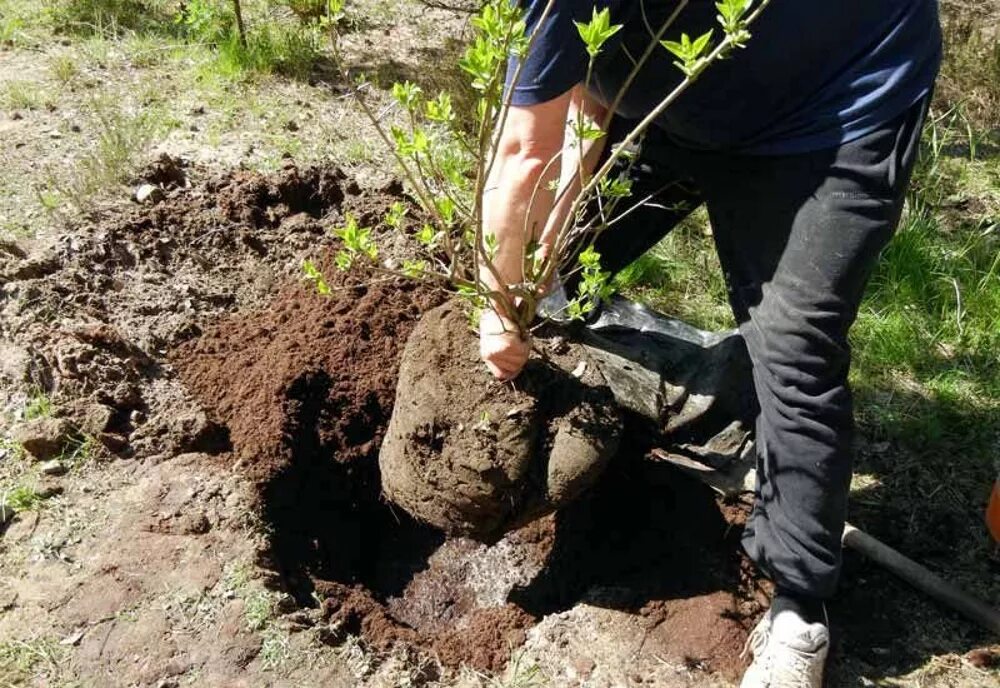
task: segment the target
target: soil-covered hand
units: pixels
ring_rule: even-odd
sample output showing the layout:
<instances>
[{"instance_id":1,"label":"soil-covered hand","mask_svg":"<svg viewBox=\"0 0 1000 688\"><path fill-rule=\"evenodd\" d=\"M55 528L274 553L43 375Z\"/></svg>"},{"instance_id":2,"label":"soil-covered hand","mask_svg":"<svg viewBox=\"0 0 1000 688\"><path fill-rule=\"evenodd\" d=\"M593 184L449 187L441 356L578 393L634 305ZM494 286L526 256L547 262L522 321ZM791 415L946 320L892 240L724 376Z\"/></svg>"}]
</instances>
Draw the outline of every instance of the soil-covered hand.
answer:
<instances>
[{"instance_id":1,"label":"soil-covered hand","mask_svg":"<svg viewBox=\"0 0 1000 688\"><path fill-rule=\"evenodd\" d=\"M480 320L480 354L488 369L497 379L506 380L516 377L521 371L529 357L531 345L520 336L516 324L491 310L484 310Z\"/></svg>"}]
</instances>

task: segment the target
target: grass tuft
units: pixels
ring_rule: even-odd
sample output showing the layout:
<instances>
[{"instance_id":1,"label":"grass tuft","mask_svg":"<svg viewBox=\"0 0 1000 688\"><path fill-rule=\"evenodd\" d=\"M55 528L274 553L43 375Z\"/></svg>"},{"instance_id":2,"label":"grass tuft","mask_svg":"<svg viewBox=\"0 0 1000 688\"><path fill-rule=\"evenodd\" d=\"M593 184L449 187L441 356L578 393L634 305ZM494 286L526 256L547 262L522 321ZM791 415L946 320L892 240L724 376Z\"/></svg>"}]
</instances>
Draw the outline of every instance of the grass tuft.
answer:
<instances>
[{"instance_id":1,"label":"grass tuft","mask_svg":"<svg viewBox=\"0 0 1000 688\"><path fill-rule=\"evenodd\" d=\"M57 677L66 651L53 640L46 638L37 638L30 640L9 640L0 642L0 685L5 686L40 685L49 685L47 678Z\"/></svg>"}]
</instances>

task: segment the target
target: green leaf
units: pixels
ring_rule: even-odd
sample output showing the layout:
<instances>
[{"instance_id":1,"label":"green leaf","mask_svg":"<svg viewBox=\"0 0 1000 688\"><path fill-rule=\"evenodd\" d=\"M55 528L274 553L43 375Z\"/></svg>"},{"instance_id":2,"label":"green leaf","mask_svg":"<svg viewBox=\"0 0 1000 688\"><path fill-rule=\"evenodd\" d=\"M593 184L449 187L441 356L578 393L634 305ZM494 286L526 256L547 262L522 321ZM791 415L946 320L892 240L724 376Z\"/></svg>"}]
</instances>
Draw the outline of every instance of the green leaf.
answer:
<instances>
[{"instance_id":1,"label":"green leaf","mask_svg":"<svg viewBox=\"0 0 1000 688\"><path fill-rule=\"evenodd\" d=\"M432 225L425 223L419 231L415 234L415 238L423 245L428 248L433 248L442 236L444 233L436 231Z\"/></svg>"},{"instance_id":2,"label":"green leaf","mask_svg":"<svg viewBox=\"0 0 1000 688\"><path fill-rule=\"evenodd\" d=\"M302 267L304 278L313 283L318 293L325 296L330 294L331 291L321 271L315 265L311 260L303 260Z\"/></svg>"},{"instance_id":3,"label":"green leaf","mask_svg":"<svg viewBox=\"0 0 1000 688\"><path fill-rule=\"evenodd\" d=\"M399 229L408 211L405 205L401 201L396 201L392 203L384 221L390 228Z\"/></svg>"},{"instance_id":4,"label":"green leaf","mask_svg":"<svg viewBox=\"0 0 1000 688\"><path fill-rule=\"evenodd\" d=\"M604 130L591 119L587 117L579 117L572 123L572 128L577 141L597 140L605 136Z\"/></svg>"},{"instance_id":5,"label":"green leaf","mask_svg":"<svg viewBox=\"0 0 1000 688\"><path fill-rule=\"evenodd\" d=\"M392 85L392 96L398 103L410 111L414 110L419 103L422 92L420 87L407 80L402 83L397 82Z\"/></svg>"},{"instance_id":6,"label":"green leaf","mask_svg":"<svg viewBox=\"0 0 1000 688\"><path fill-rule=\"evenodd\" d=\"M710 30L692 41L688 34L682 33L680 41L661 40L661 45L679 59L674 64L689 78L695 77L707 64L707 58L702 56L710 46L713 30Z\"/></svg>"},{"instance_id":7,"label":"green leaf","mask_svg":"<svg viewBox=\"0 0 1000 688\"><path fill-rule=\"evenodd\" d=\"M335 257L335 264L338 269L342 271L346 271L352 266L354 259L352 254L347 251L342 250L337 253Z\"/></svg>"},{"instance_id":8,"label":"green leaf","mask_svg":"<svg viewBox=\"0 0 1000 688\"><path fill-rule=\"evenodd\" d=\"M455 119L455 115L450 94L442 91L436 98L427 102L425 108L426 115L430 120L445 123L451 122Z\"/></svg>"},{"instance_id":9,"label":"green leaf","mask_svg":"<svg viewBox=\"0 0 1000 688\"><path fill-rule=\"evenodd\" d=\"M402 269L403 274L413 279L423 277L427 269L427 265L426 261L420 260L404 260Z\"/></svg>"},{"instance_id":10,"label":"green leaf","mask_svg":"<svg viewBox=\"0 0 1000 688\"><path fill-rule=\"evenodd\" d=\"M592 16L590 21L586 23L574 21L574 23L589 55L592 59L599 54L605 42L618 32L623 26L619 24L614 25L610 24L610 8L605 8L599 11L595 6L592 11Z\"/></svg>"}]
</instances>

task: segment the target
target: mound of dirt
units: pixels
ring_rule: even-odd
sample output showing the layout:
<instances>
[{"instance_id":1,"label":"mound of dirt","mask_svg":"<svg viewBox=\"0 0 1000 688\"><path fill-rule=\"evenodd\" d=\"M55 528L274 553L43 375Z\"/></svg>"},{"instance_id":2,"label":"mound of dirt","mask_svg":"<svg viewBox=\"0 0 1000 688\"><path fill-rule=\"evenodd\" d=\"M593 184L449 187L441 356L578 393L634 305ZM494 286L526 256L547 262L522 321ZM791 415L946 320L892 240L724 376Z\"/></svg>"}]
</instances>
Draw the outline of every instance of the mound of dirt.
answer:
<instances>
[{"instance_id":1,"label":"mound of dirt","mask_svg":"<svg viewBox=\"0 0 1000 688\"><path fill-rule=\"evenodd\" d=\"M617 450L622 427L612 394L599 370L588 359L580 345L562 338L536 341L546 357L532 359L513 383L497 383L487 372L478 355L478 340L468 326L463 305L452 301L426 313L408 339L401 363L394 410L379 459L385 496L417 518L452 534L495 540L506 531L568 503L593 484Z\"/></svg>"},{"instance_id":2,"label":"mound of dirt","mask_svg":"<svg viewBox=\"0 0 1000 688\"><path fill-rule=\"evenodd\" d=\"M274 584L290 592L302 607L322 602L323 637L332 644L356 634L377 652L402 647L439 660L444 666L500 671L536 624L583 601L633 613L650 653L682 663L694 656L697 666L733 675L741 665L739 651L759 606L753 597L756 581L742 572L737 528L725 521L708 492L688 484L673 485L673 472L642 462L639 425L623 434L632 438L598 484L556 516L543 517L490 545L460 537L449 538L382 500L378 455L391 416L403 347L422 314L439 304L442 296L400 281L355 286L358 276L340 277L328 270L335 296L322 297L298 285L284 288L266 310L221 319L196 339L177 348L171 359L214 421L228 429L239 469L256 483L260 509L271 539L259 562L274 574ZM495 418L530 400L540 419L558 417L551 409L578 407L601 382L585 373L563 389L568 397L507 390L488 398L496 401ZM556 345L563 367L570 365L573 350ZM537 486L546 486L547 471L536 467ZM542 447L552 438L540 429L535 440ZM437 321L442 327L458 314Z\"/></svg>"}]
</instances>

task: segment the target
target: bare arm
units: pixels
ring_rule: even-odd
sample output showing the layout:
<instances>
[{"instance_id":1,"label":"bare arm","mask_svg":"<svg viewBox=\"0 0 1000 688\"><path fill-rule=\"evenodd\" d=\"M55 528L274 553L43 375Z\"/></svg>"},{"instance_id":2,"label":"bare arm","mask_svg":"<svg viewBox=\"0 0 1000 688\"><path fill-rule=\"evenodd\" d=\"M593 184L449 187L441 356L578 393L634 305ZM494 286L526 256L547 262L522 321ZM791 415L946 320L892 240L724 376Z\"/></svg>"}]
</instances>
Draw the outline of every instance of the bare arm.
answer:
<instances>
[{"instance_id":1,"label":"bare arm","mask_svg":"<svg viewBox=\"0 0 1000 688\"><path fill-rule=\"evenodd\" d=\"M565 147L568 118L581 111L597 121L603 119L595 103L586 97L581 87L577 87L551 100L534 106L512 107L500 136L496 156L483 198L483 234L495 236L498 247L493 263L502 283L487 269L481 270L481 279L493 290L504 290L509 285L524 282L524 254L527 243L533 239L552 240L580 186L580 155L578 150ZM515 324L499 303L494 303L492 310L485 311L481 323L481 354L489 370L499 379L508 379L517 375L528 358L529 347L519 334ZM591 146L585 150L583 175L589 173L600 152L600 147ZM558 200L550 185L558 179L560 190Z\"/></svg>"},{"instance_id":2,"label":"bare arm","mask_svg":"<svg viewBox=\"0 0 1000 688\"><path fill-rule=\"evenodd\" d=\"M571 91L545 103L524 107L512 106L500 135L496 154L483 198L483 234L495 236L499 248L492 263L505 284L498 284L494 276L486 269L481 270L481 279L493 289L501 289L523 281L523 254L527 242L540 236L552 210L555 197L549 184L559 178L561 166L559 156L563 143L564 129L571 98Z\"/></svg>"}]
</instances>

